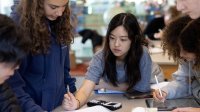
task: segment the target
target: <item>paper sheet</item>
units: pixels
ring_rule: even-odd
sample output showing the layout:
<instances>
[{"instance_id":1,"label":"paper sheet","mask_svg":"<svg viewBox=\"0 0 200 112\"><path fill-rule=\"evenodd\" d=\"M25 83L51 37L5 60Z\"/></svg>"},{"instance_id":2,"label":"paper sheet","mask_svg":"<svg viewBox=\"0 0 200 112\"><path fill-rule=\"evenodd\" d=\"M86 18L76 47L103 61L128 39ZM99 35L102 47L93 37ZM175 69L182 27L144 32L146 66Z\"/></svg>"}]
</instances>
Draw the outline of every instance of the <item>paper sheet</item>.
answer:
<instances>
[{"instance_id":1,"label":"paper sheet","mask_svg":"<svg viewBox=\"0 0 200 112\"><path fill-rule=\"evenodd\" d=\"M88 107L86 108L73 111L66 111L69 112L112 112L110 110L102 106L94 106L92 107Z\"/></svg>"}]
</instances>

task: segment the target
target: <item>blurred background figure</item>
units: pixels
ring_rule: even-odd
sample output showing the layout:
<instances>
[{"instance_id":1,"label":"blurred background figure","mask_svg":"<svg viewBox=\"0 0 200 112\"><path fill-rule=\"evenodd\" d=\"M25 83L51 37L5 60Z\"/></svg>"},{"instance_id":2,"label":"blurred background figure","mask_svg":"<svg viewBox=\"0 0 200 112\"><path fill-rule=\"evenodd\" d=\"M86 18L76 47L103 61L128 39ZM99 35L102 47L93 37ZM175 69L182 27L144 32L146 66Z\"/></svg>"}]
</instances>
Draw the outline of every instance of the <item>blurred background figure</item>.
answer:
<instances>
[{"instance_id":1,"label":"blurred background figure","mask_svg":"<svg viewBox=\"0 0 200 112\"><path fill-rule=\"evenodd\" d=\"M102 36L95 31L96 30L85 29L79 32L79 33L82 37L82 43L85 43L89 38L91 40L93 48L93 51L94 53L102 48L103 42L103 36Z\"/></svg>"},{"instance_id":2,"label":"blurred background figure","mask_svg":"<svg viewBox=\"0 0 200 112\"><path fill-rule=\"evenodd\" d=\"M154 13L155 17L155 18L150 21L147 25L144 31L144 33L149 39L154 40L158 40L160 39L162 34L158 33L162 31L162 30L165 26L165 25L169 24L169 22L175 18L180 16L181 14L182 13L178 12L175 6L170 6L169 8L165 9L163 13L161 11L157 11Z\"/></svg>"}]
</instances>

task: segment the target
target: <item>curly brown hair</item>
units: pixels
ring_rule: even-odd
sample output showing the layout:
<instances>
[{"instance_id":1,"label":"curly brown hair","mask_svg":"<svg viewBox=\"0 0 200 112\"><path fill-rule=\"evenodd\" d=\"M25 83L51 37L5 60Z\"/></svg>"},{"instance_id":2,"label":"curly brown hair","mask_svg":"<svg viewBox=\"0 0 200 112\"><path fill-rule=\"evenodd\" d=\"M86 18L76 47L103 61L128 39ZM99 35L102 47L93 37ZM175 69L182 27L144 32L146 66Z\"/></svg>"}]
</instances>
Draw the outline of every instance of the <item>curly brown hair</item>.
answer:
<instances>
[{"instance_id":1,"label":"curly brown hair","mask_svg":"<svg viewBox=\"0 0 200 112\"><path fill-rule=\"evenodd\" d=\"M194 53L196 57L194 67L193 65L193 69L198 70L200 70L200 18L193 20L188 23L187 25L182 31L179 36L178 41L180 47L185 51L190 53Z\"/></svg>"},{"instance_id":2,"label":"curly brown hair","mask_svg":"<svg viewBox=\"0 0 200 112\"><path fill-rule=\"evenodd\" d=\"M186 16L181 17L177 18L172 21L164 28L163 32L162 47L164 51L164 53L168 53L170 59L171 57L175 60L173 61L179 62L181 58L180 57L180 49L178 43L178 39L179 35L186 25L191 21L190 17Z\"/></svg>"},{"instance_id":3,"label":"curly brown hair","mask_svg":"<svg viewBox=\"0 0 200 112\"><path fill-rule=\"evenodd\" d=\"M50 48L51 41L49 37L50 37L51 33L48 28L47 19L45 15L44 6L44 1L46 0L21 0L18 9L20 16L20 24L22 27L25 33L30 37L32 42L31 47L31 53L33 54L48 53L48 49ZM64 45L68 45L72 42L73 38L72 30L71 32L72 27L70 23L70 10L68 5L69 1L68 2L62 16L58 17L56 21L57 21L53 26L55 30L56 40L59 44Z\"/></svg>"}]
</instances>

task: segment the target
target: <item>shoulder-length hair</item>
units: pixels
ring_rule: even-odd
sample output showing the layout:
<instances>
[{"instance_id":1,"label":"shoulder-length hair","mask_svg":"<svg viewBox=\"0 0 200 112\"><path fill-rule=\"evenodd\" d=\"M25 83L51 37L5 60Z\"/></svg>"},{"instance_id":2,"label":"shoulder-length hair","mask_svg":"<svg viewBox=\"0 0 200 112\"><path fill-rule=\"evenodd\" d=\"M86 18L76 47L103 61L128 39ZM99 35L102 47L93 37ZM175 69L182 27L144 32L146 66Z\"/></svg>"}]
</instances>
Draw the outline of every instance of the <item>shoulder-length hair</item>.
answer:
<instances>
[{"instance_id":1,"label":"shoulder-length hair","mask_svg":"<svg viewBox=\"0 0 200 112\"><path fill-rule=\"evenodd\" d=\"M190 53L194 53L196 57L194 66L193 67L194 69L199 70L200 70L200 18L193 20L189 22L187 26L184 28L179 36L178 41L180 47L184 50Z\"/></svg>"},{"instance_id":2,"label":"shoulder-length hair","mask_svg":"<svg viewBox=\"0 0 200 112\"><path fill-rule=\"evenodd\" d=\"M50 38L51 35L48 27L47 20L45 15L44 6L44 1L46 0L21 0L18 9L20 16L20 24L22 27L25 33L30 37L32 42L31 47L31 52L32 54L47 53L51 43ZM67 4L66 7L64 11L62 16L57 18L56 22L53 27L54 27L55 31L54 30L56 37L56 41L60 44L65 45L69 45L71 42L73 38L71 30L72 27L70 23L70 12L69 7Z\"/></svg>"},{"instance_id":3,"label":"shoulder-length hair","mask_svg":"<svg viewBox=\"0 0 200 112\"><path fill-rule=\"evenodd\" d=\"M127 32L128 33L128 37L131 41L131 45L129 50L124 60L124 64L125 74L127 75L127 79L126 79L129 86L127 89L127 91L131 90L136 84L137 82L141 80L141 74L139 65L141 57L143 52L143 48L142 46L144 43L144 37L142 33L141 29L138 22L136 18L133 14L127 13L120 13L113 17L108 26L108 30L107 31L105 45L103 51L104 49L104 58L105 64L104 73L103 75L107 74L106 75L108 79L114 86L118 86L117 83L116 61L116 57L112 52L109 46L109 37L112 31L119 26L123 26Z\"/></svg>"}]
</instances>

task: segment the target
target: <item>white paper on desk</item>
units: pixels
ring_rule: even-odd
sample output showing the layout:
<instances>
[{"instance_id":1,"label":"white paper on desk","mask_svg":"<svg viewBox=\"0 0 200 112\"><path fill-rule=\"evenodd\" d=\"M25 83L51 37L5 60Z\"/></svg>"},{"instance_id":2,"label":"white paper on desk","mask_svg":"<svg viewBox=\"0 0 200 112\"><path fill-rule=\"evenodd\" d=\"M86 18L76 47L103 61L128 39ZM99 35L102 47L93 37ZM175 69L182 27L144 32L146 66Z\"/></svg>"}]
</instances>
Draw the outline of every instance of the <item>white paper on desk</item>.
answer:
<instances>
[{"instance_id":1,"label":"white paper on desk","mask_svg":"<svg viewBox=\"0 0 200 112\"><path fill-rule=\"evenodd\" d=\"M88 107L86 108L73 111L66 111L69 112L112 112L110 110L102 106L91 106L93 107Z\"/></svg>"},{"instance_id":2,"label":"white paper on desk","mask_svg":"<svg viewBox=\"0 0 200 112\"><path fill-rule=\"evenodd\" d=\"M151 87L151 89L158 89L163 87L167 85L169 82L161 82L157 84L152 84Z\"/></svg>"}]
</instances>

